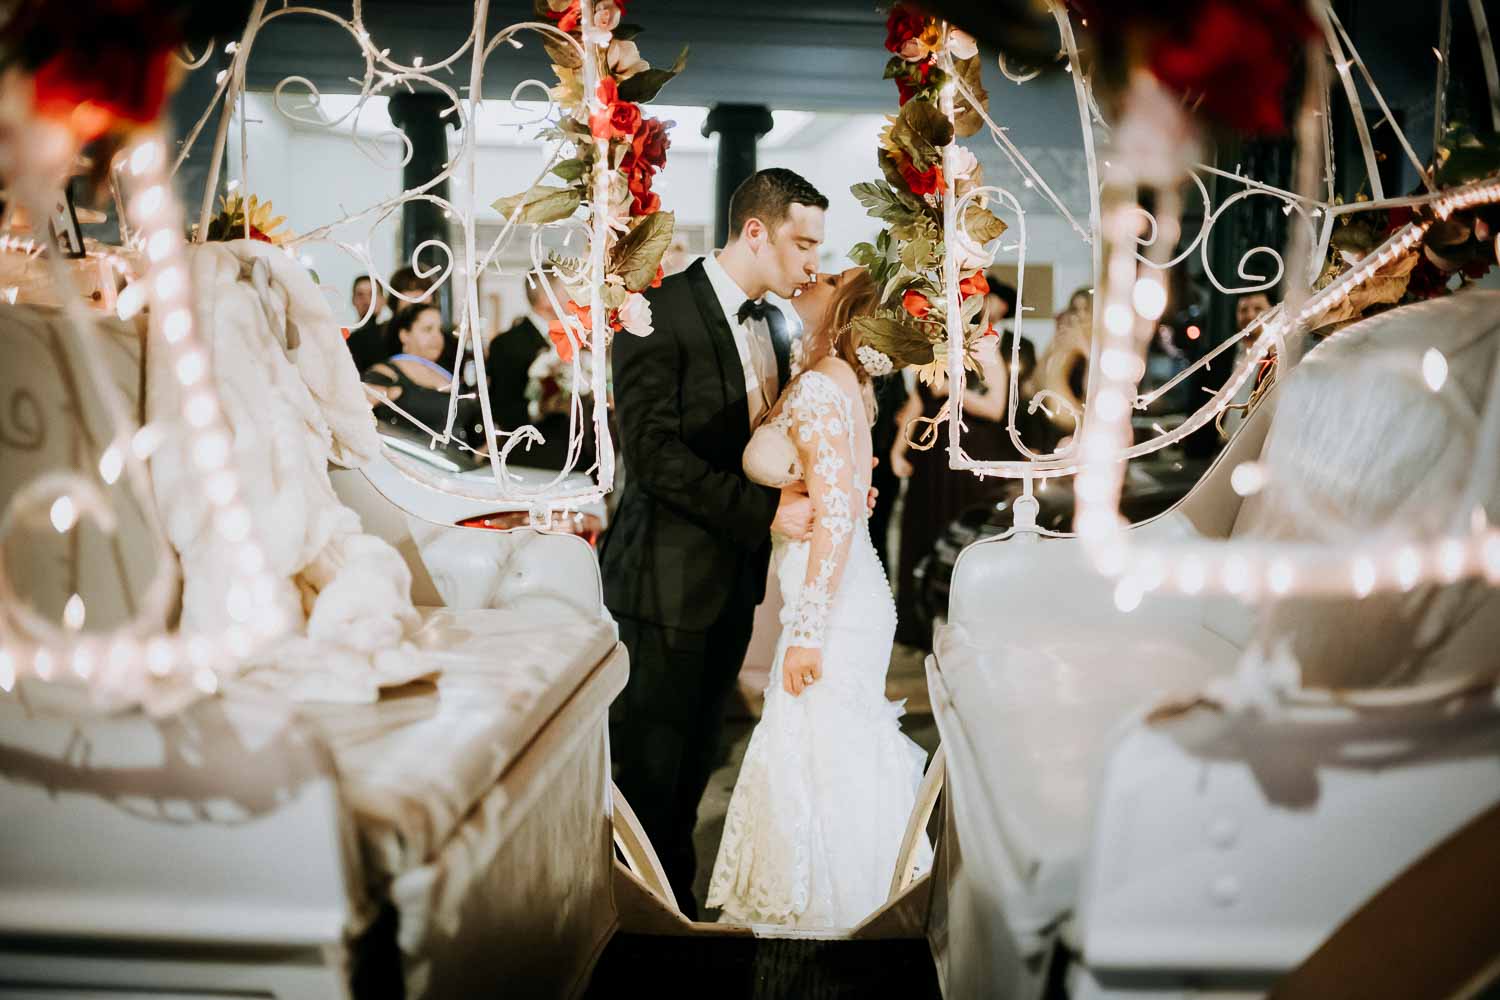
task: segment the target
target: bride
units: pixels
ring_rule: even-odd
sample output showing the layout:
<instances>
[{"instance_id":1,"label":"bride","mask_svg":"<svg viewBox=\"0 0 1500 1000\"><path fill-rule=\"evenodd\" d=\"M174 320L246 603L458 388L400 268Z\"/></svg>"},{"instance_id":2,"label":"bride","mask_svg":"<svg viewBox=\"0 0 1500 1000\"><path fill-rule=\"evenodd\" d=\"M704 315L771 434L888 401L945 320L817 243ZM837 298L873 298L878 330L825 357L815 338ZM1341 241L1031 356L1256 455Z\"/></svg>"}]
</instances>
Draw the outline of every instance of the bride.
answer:
<instances>
[{"instance_id":1,"label":"bride","mask_svg":"<svg viewBox=\"0 0 1500 1000\"><path fill-rule=\"evenodd\" d=\"M865 525L874 399L851 319L874 311L879 290L863 268L822 276L793 301L804 323L803 366L745 449L744 469L751 480L778 488L804 479L817 513L814 530L807 542L773 538L773 566L783 595L782 627L760 723L755 728L734 790L708 892L707 905L721 908L723 921L803 927L853 927L885 901L924 766L926 754L899 729L901 706L885 700L885 680L896 622L891 590ZM923 838L919 866L930 865L931 849Z\"/></svg>"}]
</instances>

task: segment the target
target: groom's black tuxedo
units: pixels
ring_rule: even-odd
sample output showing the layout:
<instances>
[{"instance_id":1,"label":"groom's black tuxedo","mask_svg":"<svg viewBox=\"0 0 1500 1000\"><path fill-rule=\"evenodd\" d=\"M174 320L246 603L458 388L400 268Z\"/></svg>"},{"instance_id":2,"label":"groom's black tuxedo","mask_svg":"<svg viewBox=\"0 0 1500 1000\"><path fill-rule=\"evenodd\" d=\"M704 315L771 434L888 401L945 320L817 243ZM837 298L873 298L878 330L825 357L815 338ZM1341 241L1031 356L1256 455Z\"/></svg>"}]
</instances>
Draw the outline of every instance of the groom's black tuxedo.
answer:
<instances>
[{"instance_id":1,"label":"groom's black tuxedo","mask_svg":"<svg viewBox=\"0 0 1500 1000\"><path fill-rule=\"evenodd\" d=\"M749 642L755 607L763 598L778 491L751 483L742 472L742 455L751 434L744 370L729 321L701 260L648 292L654 333L642 339L623 332L613 339L613 387L626 471L624 490L600 554L605 603L616 618L631 660L631 679L611 710L611 733L619 787L641 820L688 915L692 917L693 832L697 807L716 759L724 701L733 686ZM789 346L780 331L772 334L781 386L787 381Z\"/></svg>"}]
</instances>

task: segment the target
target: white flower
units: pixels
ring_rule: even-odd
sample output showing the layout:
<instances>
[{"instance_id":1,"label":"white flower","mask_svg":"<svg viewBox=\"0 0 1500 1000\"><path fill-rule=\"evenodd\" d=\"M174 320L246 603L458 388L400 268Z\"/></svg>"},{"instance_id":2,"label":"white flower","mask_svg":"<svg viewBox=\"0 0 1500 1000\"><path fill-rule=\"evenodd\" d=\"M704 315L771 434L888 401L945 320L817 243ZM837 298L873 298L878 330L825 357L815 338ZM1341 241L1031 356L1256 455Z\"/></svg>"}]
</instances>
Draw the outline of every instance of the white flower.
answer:
<instances>
[{"instance_id":1,"label":"white flower","mask_svg":"<svg viewBox=\"0 0 1500 1000\"><path fill-rule=\"evenodd\" d=\"M867 345L861 345L856 349L856 354L866 371L872 376L881 376L890 374L895 370L891 358L874 348Z\"/></svg>"},{"instance_id":2,"label":"white flower","mask_svg":"<svg viewBox=\"0 0 1500 1000\"><path fill-rule=\"evenodd\" d=\"M985 251L984 247L978 245L960 229L955 235L953 250L957 268L961 273L968 273L977 270L985 270L994 263L994 251Z\"/></svg>"},{"instance_id":3,"label":"white flower","mask_svg":"<svg viewBox=\"0 0 1500 1000\"><path fill-rule=\"evenodd\" d=\"M955 145L950 155L950 168L955 182L966 180L974 176L979 169L979 162L974 154L966 147Z\"/></svg>"},{"instance_id":4,"label":"white flower","mask_svg":"<svg viewBox=\"0 0 1500 1000\"><path fill-rule=\"evenodd\" d=\"M620 9L613 0L598 0L593 7L593 26L600 31L613 32L621 22L621 13Z\"/></svg>"},{"instance_id":5,"label":"white flower","mask_svg":"<svg viewBox=\"0 0 1500 1000\"><path fill-rule=\"evenodd\" d=\"M616 39L609 43L607 54L607 62L612 75L619 79L627 79L649 68L649 64L641 57L636 43L630 40Z\"/></svg>"},{"instance_id":6,"label":"white flower","mask_svg":"<svg viewBox=\"0 0 1500 1000\"><path fill-rule=\"evenodd\" d=\"M651 307L645 296L639 293L632 293L618 312L618 317L625 330L633 335L640 337L648 336L653 332Z\"/></svg>"},{"instance_id":7,"label":"white flower","mask_svg":"<svg viewBox=\"0 0 1500 1000\"><path fill-rule=\"evenodd\" d=\"M964 31L954 28L950 28L948 34L948 48L951 55L956 59L963 60L972 58L978 54L977 44L974 38Z\"/></svg>"}]
</instances>

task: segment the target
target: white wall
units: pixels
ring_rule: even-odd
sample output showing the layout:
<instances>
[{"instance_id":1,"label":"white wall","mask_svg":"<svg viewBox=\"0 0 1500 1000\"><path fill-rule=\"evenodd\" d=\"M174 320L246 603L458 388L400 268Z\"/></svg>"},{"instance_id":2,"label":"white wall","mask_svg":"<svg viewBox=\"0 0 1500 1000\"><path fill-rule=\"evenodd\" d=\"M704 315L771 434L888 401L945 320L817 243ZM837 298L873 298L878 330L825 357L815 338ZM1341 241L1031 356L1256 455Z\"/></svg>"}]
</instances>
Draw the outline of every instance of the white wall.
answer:
<instances>
[{"instance_id":1,"label":"white wall","mask_svg":"<svg viewBox=\"0 0 1500 1000\"><path fill-rule=\"evenodd\" d=\"M247 190L272 204L294 232L302 234L396 196L401 190L398 143L369 143L369 156L345 133L295 125L273 107L269 95L249 94L246 102L249 157ZM760 151L759 165L787 167L803 175L830 198L823 266L832 271L848 266L848 248L874 237L879 227L849 192L851 184L880 177L875 157L883 116L824 114L784 144ZM1092 284L1089 250L1058 215L1032 207L1026 214L1029 264L1048 263L1054 267L1054 314L1074 287ZM673 150L654 187L683 226L713 226L715 156L701 148ZM487 206L496 199L519 191L535 177L547 152L540 145L480 145L477 155L476 223L497 223L500 217ZM316 272L338 315L349 323L355 318L349 304L349 286L362 267L340 248L326 242L306 244L300 252ZM387 276L404 263L398 253L399 210L375 225L376 215L333 230L331 237L368 246L378 272ZM484 292L499 295L502 327L525 309L520 276L485 281ZM1025 332L1041 348L1050 338L1053 324L1050 316L1027 316ZM239 127L230 130L229 177L240 178ZM465 176L450 181L450 198L459 205L467 200ZM990 167L994 149L974 145L992 180L1004 174ZM998 259L1002 263L1014 260L1013 252ZM1035 206L1036 199L1022 199L1022 205Z\"/></svg>"}]
</instances>

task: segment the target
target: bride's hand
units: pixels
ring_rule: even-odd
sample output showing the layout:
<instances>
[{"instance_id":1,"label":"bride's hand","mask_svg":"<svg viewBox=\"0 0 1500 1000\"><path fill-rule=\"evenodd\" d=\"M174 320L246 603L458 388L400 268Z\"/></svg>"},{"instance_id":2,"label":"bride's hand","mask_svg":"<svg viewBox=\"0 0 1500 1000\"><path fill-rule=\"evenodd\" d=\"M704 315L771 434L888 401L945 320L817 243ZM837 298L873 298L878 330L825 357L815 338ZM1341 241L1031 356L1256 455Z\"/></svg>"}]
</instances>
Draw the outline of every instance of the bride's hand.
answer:
<instances>
[{"instance_id":1,"label":"bride's hand","mask_svg":"<svg viewBox=\"0 0 1500 1000\"><path fill-rule=\"evenodd\" d=\"M783 662L783 689L794 696L798 696L813 683L821 679L821 649L792 646L787 649Z\"/></svg>"}]
</instances>

